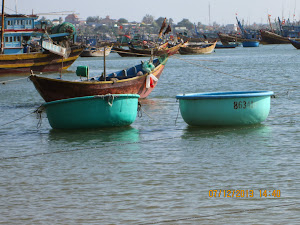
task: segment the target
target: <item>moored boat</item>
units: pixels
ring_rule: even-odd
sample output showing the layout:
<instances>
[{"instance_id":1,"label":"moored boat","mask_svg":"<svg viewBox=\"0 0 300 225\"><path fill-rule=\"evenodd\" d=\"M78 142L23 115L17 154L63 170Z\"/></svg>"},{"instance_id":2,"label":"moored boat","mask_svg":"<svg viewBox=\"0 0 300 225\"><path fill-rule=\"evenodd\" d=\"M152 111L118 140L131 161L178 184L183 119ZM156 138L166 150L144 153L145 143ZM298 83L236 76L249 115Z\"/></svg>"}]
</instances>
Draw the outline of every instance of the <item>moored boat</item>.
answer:
<instances>
[{"instance_id":1,"label":"moored boat","mask_svg":"<svg viewBox=\"0 0 300 225\"><path fill-rule=\"evenodd\" d=\"M245 29L243 25L240 22L236 16L236 18L237 22L242 34L242 40L241 40L243 47L259 47L260 40L259 33L257 30Z\"/></svg>"},{"instance_id":2,"label":"moored boat","mask_svg":"<svg viewBox=\"0 0 300 225\"><path fill-rule=\"evenodd\" d=\"M139 95L133 94L110 94L104 95L90 96L66 99L49 102L44 104L46 111L48 120L52 128L57 129L78 129L95 128L110 127L127 126L134 122L136 118L138 106L138 101Z\"/></svg>"},{"instance_id":3,"label":"moored boat","mask_svg":"<svg viewBox=\"0 0 300 225\"><path fill-rule=\"evenodd\" d=\"M261 35L261 42L264 44L290 44L289 38L281 36L281 35L268 31L264 30L262 30L260 31Z\"/></svg>"},{"instance_id":4,"label":"moored boat","mask_svg":"<svg viewBox=\"0 0 300 225\"><path fill-rule=\"evenodd\" d=\"M246 40L242 41L242 43L243 47L259 47L260 42L259 41L251 40Z\"/></svg>"},{"instance_id":5,"label":"moored boat","mask_svg":"<svg viewBox=\"0 0 300 225\"><path fill-rule=\"evenodd\" d=\"M295 40L291 39L289 39L290 43L297 49L300 49L300 41Z\"/></svg>"},{"instance_id":6,"label":"moored boat","mask_svg":"<svg viewBox=\"0 0 300 225\"><path fill-rule=\"evenodd\" d=\"M143 48L129 47L129 49L127 49L116 47L113 48L113 51L117 52L120 56L125 57L148 57L152 55L153 56L159 56L164 54L168 54L168 57L177 53L181 46L183 46L183 43L180 43L174 46L168 47L167 43L166 43L157 48Z\"/></svg>"},{"instance_id":7,"label":"moored boat","mask_svg":"<svg viewBox=\"0 0 300 225\"><path fill-rule=\"evenodd\" d=\"M221 126L244 125L249 125L261 123L267 118L270 110L270 98L274 93L271 91L246 91L242 92L223 92L203 93L185 94L177 95L176 97L179 101L180 111L183 118L186 123L192 126Z\"/></svg>"},{"instance_id":8,"label":"moored boat","mask_svg":"<svg viewBox=\"0 0 300 225\"><path fill-rule=\"evenodd\" d=\"M145 98L150 94L157 84L158 80L160 77L166 64L168 59L168 55L163 55L151 61L150 60L129 68L105 75L105 71L102 75L89 78L88 67L77 67L77 75L83 77L87 77L85 80L81 79L79 80L71 81L60 79L54 79L36 75L32 75L29 77L37 90L46 102L70 98L87 96L111 94L138 94L141 98Z\"/></svg>"},{"instance_id":9,"label":"moored boat","mask_svg":"<svg viewBox=\"0 0 300 225\"><path fill-rule=\"evenodd\" d=\"M89 47L85 48L81 54L80 53L80 57L101 57L108 56L110 54L112 47L113 46L104 46L102 47Z\"/></svg>"},{"instance_id":10,"label":"moored boat","mask_svg":"<svg viewBox=\"0 0 300 225\"><path fill-rule=\"evenodd\" d=\"M79 44L74 43L75 28L72 24L66 23L60 24L58 28L54 26L49 34L43 29L36 28L34 25L35 21L38 17L35 15L19 15L21 14L13 15L6 14L1 16L4 23L4 27L2 27L2 36L4 41L1 45L0 66L0 75L19 74L30 74L30 71L39 72L57 72L69 68L74 61L78 58L83 49L83 47Z\"/></svg>"},{"instance_id":11,"label":"moored boat","mask_svg":"<svg viewBox=\"0 0 300 225\"><path fill-rule=\"evenodd\" d=\"M183 47L180 47L179 52L179 53L183 55L196 54L209 54L213 52L216 46L217 41L213 42L215 43L203 43L200 45L191 45L189 44Z\"/></svg>"}]
</instances>

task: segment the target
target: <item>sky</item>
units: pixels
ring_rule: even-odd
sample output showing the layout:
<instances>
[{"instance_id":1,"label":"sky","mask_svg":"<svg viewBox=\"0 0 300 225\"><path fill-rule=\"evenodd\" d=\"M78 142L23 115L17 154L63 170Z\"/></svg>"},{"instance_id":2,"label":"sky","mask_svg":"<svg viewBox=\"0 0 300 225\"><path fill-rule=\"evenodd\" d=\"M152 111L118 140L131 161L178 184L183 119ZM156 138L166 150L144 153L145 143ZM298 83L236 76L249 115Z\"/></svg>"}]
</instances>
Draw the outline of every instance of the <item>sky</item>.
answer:
<instances>
[{"instance_id":1,"label":"sky","mask_svg":"<svg viewBox=\"0 0 300 225\"><path fill-rule=\"evenodd\" d=\"M163 17L172 18L175 23L179 22L183 19L188 19L193 23L211 24L214 22L223 25L236 23L235 15L247 24L258 23L267 23L269 13L272 20L278 17L293 20L300 20L300 0L185 0L153 0L149 1L135 0L46 0L5 0L5 13L14 14L17 7L17 13L28 14L35 14L67 11L77 13L80 19L83 20L90 16L98 16L101 18L108 16L112 19L117 19L124 18L131 22L141 22L144 16L148 14L152 16L156 19ZM42 15L47 18L52 19L61 17L65 18L67 16L62 14L56 16L50 15Z\"/></svg>"}]
</instances>

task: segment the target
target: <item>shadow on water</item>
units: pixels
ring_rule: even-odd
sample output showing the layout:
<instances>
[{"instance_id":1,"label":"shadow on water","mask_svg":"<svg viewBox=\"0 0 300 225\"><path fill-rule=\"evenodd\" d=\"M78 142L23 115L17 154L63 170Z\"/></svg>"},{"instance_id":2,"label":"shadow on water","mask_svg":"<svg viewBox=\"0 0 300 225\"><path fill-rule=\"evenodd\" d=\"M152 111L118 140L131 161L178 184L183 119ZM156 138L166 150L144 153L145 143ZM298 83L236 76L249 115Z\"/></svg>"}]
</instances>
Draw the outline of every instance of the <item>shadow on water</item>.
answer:
<instances>
[{"instance_id":1,"label":"shadow on water","mask_svg":"<svg viewBox=\"0 0 300 225\"><path fill-rule=\"evenodd\" d=\"M110 143L129 142L127 143L138 142L140 139L139 134L139 130L129 126L125 127L106 128L98 129L90 129L84 130L86 129L70 130L58 130L54 129L50 130L49 135L49 141L54 142L58 141L68 143L89 144L87 143L93 144L98 143L96 144L103 143Z\"/></svg>"},{"instance_id":2,"label":"shadow on water","mask_svg":"<svg viewBox=\"0 0 300 225\"><path fill-rule=\"evenodd\" d=\"M271 128L265 125L261 124L256 124L258 125L240 126L213 126L202 127L188 126L183 130L182 139L186 139L198 137L202 137L204 138L211 137L215 137L219 135L226 136L243 135L243 136L247 135L252 136L261 136L265 137L269 136L271 132Z\"/></svg>"}]
</instances>

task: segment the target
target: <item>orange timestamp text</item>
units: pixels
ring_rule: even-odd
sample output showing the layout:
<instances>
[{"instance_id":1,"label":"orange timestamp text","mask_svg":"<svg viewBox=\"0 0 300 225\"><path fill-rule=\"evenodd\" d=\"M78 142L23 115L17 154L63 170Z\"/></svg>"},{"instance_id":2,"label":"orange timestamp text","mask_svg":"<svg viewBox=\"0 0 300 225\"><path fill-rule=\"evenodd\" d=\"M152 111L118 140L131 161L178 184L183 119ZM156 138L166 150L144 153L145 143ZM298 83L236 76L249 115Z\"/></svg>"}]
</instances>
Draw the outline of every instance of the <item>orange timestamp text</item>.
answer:
<instances>
[{"instance_id":1,"label":"orange timestamp text","mask_svg":"<svg viewBox=\"0 0 300 225\"><path fill-rule=\"evenodd\" d=\"M218 198L216 197L222 198L220 197L227 198L252 198L256 197L255 195L255 191L250 189L251 190L228 190L216 189L214 190L209 190L209 194L208 192L210 198ZM273 197L277 198L281 197L281 191L279 190L259 190L258 193L259 193L259 197Z\"/></svg>"}]
</instances>

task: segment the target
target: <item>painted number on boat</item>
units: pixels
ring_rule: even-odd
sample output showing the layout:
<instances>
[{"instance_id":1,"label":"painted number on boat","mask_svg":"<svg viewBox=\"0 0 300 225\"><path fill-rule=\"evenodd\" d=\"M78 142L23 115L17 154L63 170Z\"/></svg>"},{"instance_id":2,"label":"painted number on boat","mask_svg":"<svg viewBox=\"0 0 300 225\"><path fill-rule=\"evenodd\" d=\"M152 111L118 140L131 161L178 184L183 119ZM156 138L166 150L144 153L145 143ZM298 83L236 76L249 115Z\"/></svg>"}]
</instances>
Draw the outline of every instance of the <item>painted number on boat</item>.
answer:
<instances>
[{"instance_id":1,"label":"painted number on boat","mask_svg":"<svg viewBox=\"0 0 300 225\"><path fill-rule=\"evenodd\" d=\"M234 109L253 109L254 105L253 101L235 101L234 104Z\"/></svg>"}]
</instances>

